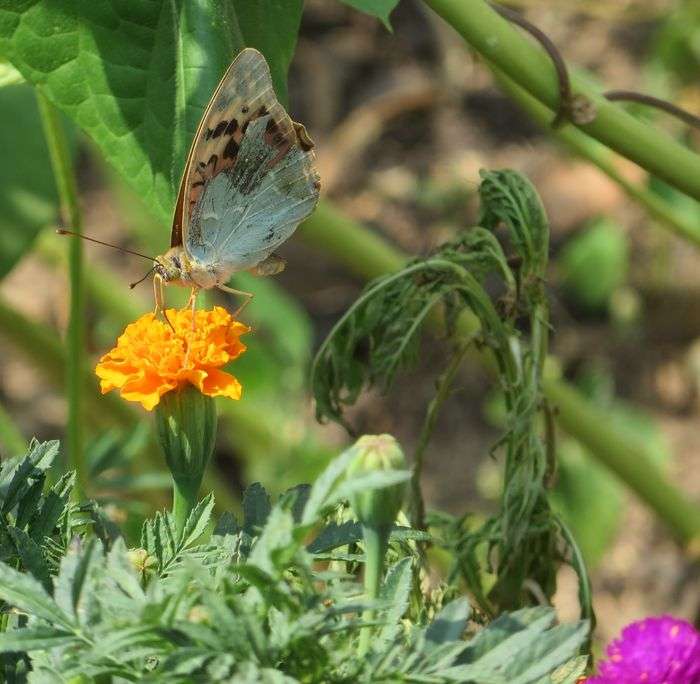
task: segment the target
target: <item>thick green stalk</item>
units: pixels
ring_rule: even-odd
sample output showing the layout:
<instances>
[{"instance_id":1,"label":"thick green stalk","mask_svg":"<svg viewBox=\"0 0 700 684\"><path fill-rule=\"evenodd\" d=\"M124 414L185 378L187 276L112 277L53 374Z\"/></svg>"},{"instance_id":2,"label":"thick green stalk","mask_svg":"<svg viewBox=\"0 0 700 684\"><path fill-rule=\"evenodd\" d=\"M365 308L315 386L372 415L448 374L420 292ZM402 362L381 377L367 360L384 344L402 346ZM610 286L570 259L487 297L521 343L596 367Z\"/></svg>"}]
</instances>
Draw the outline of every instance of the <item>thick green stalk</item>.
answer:
<instances>
[{"instance_id":1,"label":"thick green stalk","mask_svg":"<svg viewBox=\"0 0 700 684\"><path fill-rule=\"evenodd\" d=\"M175 521L176 527L180 532L184 529L186 523L192 511L196 506L199 499L198 497L202 480L187 482L181 479L177 480L173 479L173 499L172 514Z\"/></svg>"},{"instance_id":2,"label":"thick green stalk","mask_svg":"<svg viewBox=\"0 0 700 684\"><path fill-rule=\"evenodd\" d=\"M563 381L548 379L543 385L544 394L556 409L559 422L569 434L594 453L601 462L622 477L624 481L668 526L680 543L687 544L700 537L700 509L688 501L682 493L671 485L656 465L656 458L648 444L634 441L635 453L623 447L629 436L608 424L604 433L614 437L607 446L599 439L602 429L588 429L589 422L578 420L585 410L588 417L601 413ZM387 274L404 264L409 257L378 236L370 233L359 224L341 215L326 202L302 225L301 234L309 243L324 249L328 243L340 248L333 249L333 256L351 271L367 279ZM466 315L459 319L459 329L463 336L473 335L477 328L474 316ZM479 357L483 364L492 369L495 360L486 352ZM644 471L647 475L628 478L623 474L634 470ZM366 233L361 243L362 247L354 247L353 236ZM370 251L374 242L381 243L376 253ZM439 330L440 323L429 320Z\"/></svg>"},{"instance_id":3,"label":"thick green stalk","mask_svg":"<svg viewBox=\"0 0 700 684\"><path fill-rule=\"evenodd\" d=\"M549 109L556 110L559 104L559 90L554 68L548 56L540 46L515 26L502 17L483 0L424 0L428 5L457 31L471 47ZM595 107L597 112L593 122L578 126L592 137L646 169L671 185L700 201L700 156L686 148L667 134L634 117L617 104L607 100L576 73L571 73L573 92L587 97Z\"/></svg>"},{"instance_id":4,"label":"thick green stalk","mask_svg":"<svg viewBox=\"0 0 700 684\"><path fill-rule=\"evenodd\" d=\"M558 419L562 427L571 434L575 434L599 461L614 473L649 505L669 527L679 541L691 547L694 552L700 553L700 514L696 506L691 503L674 487L668 482L660 468L652 461L646 442L637 434L612 427L608 413L590 404L574 389L557 380L545 378L544 385L546 396L559 411Z\"/></svg>"},{"instance_id":5,"label":"thick green stalk","mask_svg":"<svg viewBox=\"0 0 700 684\"><path fill-rule=\"evenodd\" d=\"M364 584L364 599L371 602L376 601L379 597L384 564L384 557L387 551L390 532L390 527L363 525L363 537L365 549ZM369 650L373 629L369 626L365 626L361 631L358 649L358 657L364 657ZM363 614L363 622L370 623L374 621L376 613L376 608L367 608Z\"/></svg>"},{"instance_id":6,"label":"thick green stalk","mask_svg":"<svg viewBox=\"0 0 700 684\"><path fill-rule=\"evenodd\" d=\"M700 226L689 218L687 214L678 211L660 196L646 188L629 181L616 168L613 156L610 150L573 126L567 126L557 129L548 128L552 117L552 112L500 71L494 68L498 80L504 90L540 125L549 129L549 133L577 155L591 162L620 187L628 196L646 209L649 214L693 245L700 247Z\"/></svg>"},{"instance_id":7,"label":"thick green stalk","mask_svg":"<svg viewBox=\"0 0 700 684\"><path fill-rule=\"evenodd\" d=\"M389 244L385 239L349 218L335 208L329 201L321 200L312 216L303 223L301 234L303 239L324 253L319 258L328 255L346 266L351 272L368 280L399 269L404 264L408 257Z\"/></svg>"},{"instance_id":8,"label":"thick green stalk","mask_svg":"<svg viewBox=\"0 0 700 684\"><path fill-rule=\"evenodd\" d=\"M66 366L68 413L66 434L67 440L68 468L76 471L75 499L82 500L87 484L87 466L84 453L83 432L82 361L85 351L84 299L82 277L82 244L78 238L68 241L70 294L70 309L66 341L67 353ZM58 113L47 99L37 90L38 103L63 217L73 231L80 233L82 221L78 198L77 186L70 152Z\"/></svg>"}]
</instances>

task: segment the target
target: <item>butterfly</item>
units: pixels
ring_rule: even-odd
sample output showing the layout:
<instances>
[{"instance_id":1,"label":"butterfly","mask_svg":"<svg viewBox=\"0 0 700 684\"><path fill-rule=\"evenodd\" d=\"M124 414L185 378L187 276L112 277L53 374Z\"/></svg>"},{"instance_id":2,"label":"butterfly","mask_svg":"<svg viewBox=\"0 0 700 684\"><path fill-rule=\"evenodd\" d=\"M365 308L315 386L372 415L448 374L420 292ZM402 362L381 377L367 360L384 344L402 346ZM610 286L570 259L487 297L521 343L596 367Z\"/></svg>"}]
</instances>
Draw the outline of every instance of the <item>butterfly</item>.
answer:
<instances>
[{"instance_id":1,"label":"butterfly","mask_svg":"<svg viewBox=\"0 0 700 684\"><path fill-rule=\"evenodd\" d=\"M235 58L218 85L202 117L188 154L174 212L170 249L155 259L153 268L156 310L163 311L163 285L173 284L193 288L189 303L193 307L198 290L213 288L251 298L252 294L229 288L226 284L234 273L248 271L258 275L274 275L284 269L285 262L274 251L293 234L301 221L312 213L319 199L320 179L315 167L314 144L303 125L293 121L275 96L269 67L261 52L246 47Z\"/></svg>"}]
</instances>

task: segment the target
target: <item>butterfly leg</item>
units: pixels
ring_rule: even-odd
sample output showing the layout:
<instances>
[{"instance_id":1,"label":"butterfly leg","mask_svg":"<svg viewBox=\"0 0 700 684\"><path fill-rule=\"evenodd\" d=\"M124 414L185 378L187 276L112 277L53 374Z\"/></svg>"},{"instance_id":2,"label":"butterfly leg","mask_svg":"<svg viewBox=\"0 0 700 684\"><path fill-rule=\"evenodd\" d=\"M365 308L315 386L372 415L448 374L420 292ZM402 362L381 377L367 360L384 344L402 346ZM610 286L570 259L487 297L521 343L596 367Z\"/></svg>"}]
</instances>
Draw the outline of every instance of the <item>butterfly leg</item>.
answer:
<instances>
[{"instance_id":1,"label":"butterfly leg","mask_svg":"<svg viewBox=\"0 0 700 684\"><path fill-rule=\"evenodd\" d=\"M234 319L238 317L238 316L245 307L252 299L254 295L251 293L239 290L225 286L225 285L220 284L215 287L220 290L227 293L241 296L246 298L244 301L233 314Z\"/></svg>"},{"instance_id":2,"label":"butterfly leg","mask_svg":"<svg viewBox=\"0 0 700 684\"><path fill-rule=\"evenodd\" d=\"M154 316L157 316L163 309L164 297L162 279L160 275L156 274L153 278L153 287L155 307L154 312Z\"/></svg>"},{"instance_id":3,"label":"butterfly leg","mask_svg":"<svg viewBox=\"0 0 700 684\"><path fill-rule=\"evenodd\" d=\"M197 296L200 289L196 287L192 287L190 295L187 306L191 311L191 321L192 331L196 330L195 329L195 311Z\"/></svg>"}]
</instances>

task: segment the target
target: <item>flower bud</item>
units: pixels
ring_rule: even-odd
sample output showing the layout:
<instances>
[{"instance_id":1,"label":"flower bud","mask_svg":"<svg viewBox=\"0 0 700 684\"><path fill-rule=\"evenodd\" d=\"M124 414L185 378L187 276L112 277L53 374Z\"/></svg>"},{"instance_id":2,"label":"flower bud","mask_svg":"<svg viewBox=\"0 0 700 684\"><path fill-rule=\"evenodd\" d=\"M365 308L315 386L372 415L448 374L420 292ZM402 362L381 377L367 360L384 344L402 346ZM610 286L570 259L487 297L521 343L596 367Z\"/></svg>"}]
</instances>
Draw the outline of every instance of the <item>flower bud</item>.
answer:
<instances>
[{"instance_id":1,"label":"flower bud","mask_svg":"<svg viewBox=\"0 0 700 684\"><path fill-rule=\"evenodd\" d=\"M154 557L149 555L145 548L132 548L127 553L127 557L132 567L138 572L140 576L145 577L151 569L155 567L157 563L156 559Z\"/></svg>"},{"instance_id":2,"label":"flower bud","mask_svg":"<svg viewBox=\"0 0 700 684\"><path fill-rule=\"evenodd\" d=\"M175 483L196 496L206 467L214 449L217 425L217 415L213 398L205 395L193 386L188 385L163 395L155 411L156 430L158 439Z\"/></svg>"},{"instance_id":3,"label":"flower bud","mask_svg":"<svg viewBox=\"0 0 700 684\"><path fill-rule=\"evenodd\" d=\"M402 449L394 437L388 434L366 435L359 438L353 448L356 452L356 457L347 468L347 477L355 477L369 475L376 472L400 472L406 470L406 462ZM400 481L386 486L353 493L350 498L350 503L359 521L366 526L386 527L393 524L401 508L405 494L406 482Z\"/></svg>"}]
</instances>

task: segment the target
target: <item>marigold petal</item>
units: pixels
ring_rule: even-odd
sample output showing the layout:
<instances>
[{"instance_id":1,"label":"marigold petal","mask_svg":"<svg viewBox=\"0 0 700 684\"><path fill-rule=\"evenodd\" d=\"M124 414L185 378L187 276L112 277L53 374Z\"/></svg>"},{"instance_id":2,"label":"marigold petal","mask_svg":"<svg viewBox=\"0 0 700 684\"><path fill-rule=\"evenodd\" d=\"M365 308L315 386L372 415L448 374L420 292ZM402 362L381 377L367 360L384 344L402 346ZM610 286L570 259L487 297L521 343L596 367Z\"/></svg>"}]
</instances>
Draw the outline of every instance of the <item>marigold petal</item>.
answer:
<instances>
[{"instance_id":1,"label":"marigold petal","mask_svg":"<svg viewBox=\"0 0 700 684\"><path fill-rule=\"evenodd\" d=\"M119 388L132 377L137 370L132 366L121 361L110 361L99 362L96 367L95 371L103 386L107 384L111 385L111 388Z\"/></svg>"},{"instance_id":2,"label":"marigold petal","mask_svg":"<svg viewBox=\"0 0 700 684\"><path fill-rule=\"evenodd\" d=\"M147 410L152 410L159 402L162 395L177 388L177 382L164 382L162 378L152 375L135 376L121 388L120 394L125 399L129 401L139 402Z\"/></svg>"},{"instance_id":3,"label":"marigold petal","mask_svg":"<svg viewBox=\"0 0 700 684\"><path fill-rule=\"evenodd\" d=\"M202 369L196 370L187 370L181 371L178 375L178 379L179 383L184 383L186 382L193 385L201 392L203 391L203 384L208 372Z\"/></svg>"},{"instance_id":4,"label":"marigold petal","mask_svg":"<svg viewBox=\"0 0 700 684\"><path fill-rule=\"evenodd\" d=\"M236 377L226 372L216 369L208 369L207 376L200 389L202 393L212 397L221 396L230 398L236 400L240 400L242 393L242 386Z\"/></svg>"}]
</instances>

